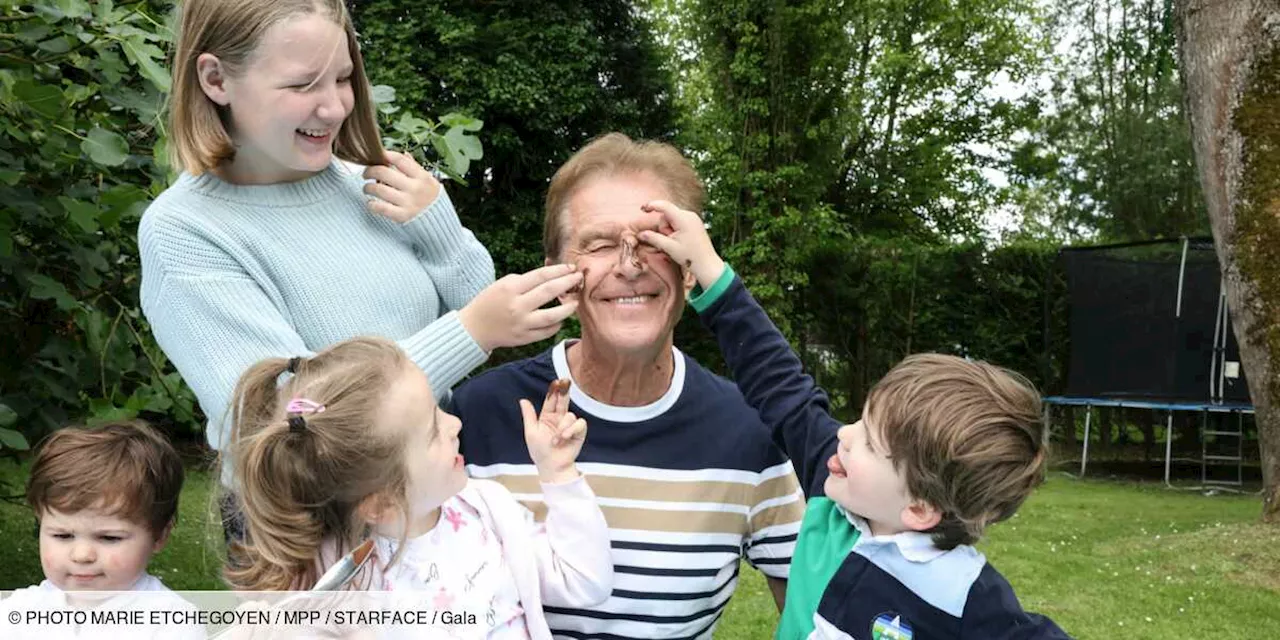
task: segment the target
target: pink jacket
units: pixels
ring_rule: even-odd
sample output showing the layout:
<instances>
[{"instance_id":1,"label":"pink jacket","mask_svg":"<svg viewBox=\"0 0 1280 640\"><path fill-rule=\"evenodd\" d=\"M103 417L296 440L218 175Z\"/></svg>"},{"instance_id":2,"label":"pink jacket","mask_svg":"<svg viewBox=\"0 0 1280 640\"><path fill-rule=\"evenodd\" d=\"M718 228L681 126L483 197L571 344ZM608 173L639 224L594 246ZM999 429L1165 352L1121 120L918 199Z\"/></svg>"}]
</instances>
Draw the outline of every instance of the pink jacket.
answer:
<instances>
[{"instance_id":1,"label":"pink jacket","mask_svg":"<svg viewBox=\"0 0 1280 640\"><path fill-rule=\"evenodd\" d=\"M479 512L486 527L496 533L503 546L504 556L512 573L525 615L527 627L533 640L553 640L543 612L543 605L574 608L586 608L602 603L610 597L613 581L613 568L608 525L584 476L568 483L540 485L549 511L545 524L536 524L531 512L514 499L509 490L494 481L470 479L462 491ZM375 567L371 572L363 571L352 583L374 590L383 590L382 573L388 559L374 556L366 567ZM328 545L322 557L333 558L332 547Z\"/></svg>"}]
</instances>

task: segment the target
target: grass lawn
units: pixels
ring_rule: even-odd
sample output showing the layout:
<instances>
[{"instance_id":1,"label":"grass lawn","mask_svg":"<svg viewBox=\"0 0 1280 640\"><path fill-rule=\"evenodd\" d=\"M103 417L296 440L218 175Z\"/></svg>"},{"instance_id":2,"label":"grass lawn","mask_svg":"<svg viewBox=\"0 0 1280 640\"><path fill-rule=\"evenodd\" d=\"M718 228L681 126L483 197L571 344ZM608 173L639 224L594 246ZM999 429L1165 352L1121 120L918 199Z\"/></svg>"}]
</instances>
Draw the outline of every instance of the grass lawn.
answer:
<instances>
[{"instance_id":1,"label":"grass lawn","mask_svg":"<svg viewBox=\"0 0 1280 640\"><path fill-rule=\"evenodd\" d=\"M1026 608L1047 614L1075 637L1086 639L1280 638L1280 529L1256 524L1261 505L1256 497L1202 494L1164 489L1162 485L1076 480L1056 473L1012 521L995 526L980 548L1013 585ZM151 571L179 590L219 588L217 546L221 544L221 530L211 526L210 475L199 471L189 473L177 532L168 547L154 560ZM3 502L0 511L0 590L31 585L42 579L32 519L26 507ZM765 582L757 572L744 566L740 585L716 633L720 640L763 640L771 637L778 616ZM0 460L0 482L7 482L9 494L18 493L23 470Z\"/></svg>"},{"instance_id":2,"label":"grass lawn","mask_svg":"<svg viewBox=\"0 0 1280 640\"><path fill-rule=\"evenodd\" d=\"M1237 639L1280 638L1280 529L1256 525L1261 508L1259 498L1229 495L1204 496L1198 493L1165 489L1163 485L1079 480L1055 473L1012 520L992 527L979 548L1014 587L1025 609L1047 614L1074 637L1085 639ZM764 582L758 573L744 568L742 581L716 636L720 639L766 640L778 618Z\"/></svg>"}]
</instances>

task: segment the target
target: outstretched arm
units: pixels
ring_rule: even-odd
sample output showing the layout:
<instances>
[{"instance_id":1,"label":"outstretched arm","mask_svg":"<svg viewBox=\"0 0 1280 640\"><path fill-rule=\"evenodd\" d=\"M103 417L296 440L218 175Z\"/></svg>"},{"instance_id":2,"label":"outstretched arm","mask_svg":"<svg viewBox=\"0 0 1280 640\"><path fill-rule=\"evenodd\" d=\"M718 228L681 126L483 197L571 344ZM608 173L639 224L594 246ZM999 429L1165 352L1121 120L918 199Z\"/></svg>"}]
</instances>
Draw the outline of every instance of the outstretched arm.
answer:
<instances>
[{"instance_id":1,"label":"outstretched arm","mask_svg":"<svg viewBox=\"0 0 1280 640\"><path fill-rule=\"evenodd\" d=\"M548 508L545 527L536 527L532 537L538 561L538 570L544 603L551 606L586 607L598 604L608 598L612 588L613 568L608 527L594 494L583 476L578 472L575 462L586 437L587 423L569 411L569 379L559 379L551 383L539 414L535 416L532 404L524 399L519 401L530 455L537 468L543 496ZM531 517L527 522L534 527Z\"/></svg>"},{"instance_id":2,"label":"outstretched arm","mask_svg":"<svg viewBox=\"0 0 1280 640\"><path fill-rule=\"evenodd\" d=\"M837 451L837 430L843 425L831 415L827 396L803 370L801 362L782 335L740 280L715 252L701 219L696 213L682 210L664 200L648 204L650 210L662 212L665 222L661 233L644 231L639 239L662 250L695 275L703 292L690 300L704 323L715 335L734 379L748 402L758 413L792 461L807 496L822 495L822 487L828 474L826 461Z\"/></svg>"}]
</instances>

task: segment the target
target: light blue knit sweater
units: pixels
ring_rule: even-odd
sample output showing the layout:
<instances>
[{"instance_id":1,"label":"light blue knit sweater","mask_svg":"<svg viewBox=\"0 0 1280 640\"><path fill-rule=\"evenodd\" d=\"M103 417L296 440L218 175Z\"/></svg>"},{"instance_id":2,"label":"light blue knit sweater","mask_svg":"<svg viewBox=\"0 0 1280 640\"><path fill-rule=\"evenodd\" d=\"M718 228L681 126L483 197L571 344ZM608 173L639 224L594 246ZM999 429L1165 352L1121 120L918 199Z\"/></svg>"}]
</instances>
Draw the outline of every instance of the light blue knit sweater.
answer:
<instances>
[{"instance_id":1,"label":"light blue knit sweater","mask_svg":"<svg viewBox=\"0 0 1280 640\"><path fill-rule=\"evenodd\" d=\"M438 397L486 359L487 355L460 324L456 312L495 279L490 254L460 222L446 193L408 222L401 225L368 211L361 172L335 160L327 170L300 182L260 186L235 186L208 173L195 177L185 173L149 206L139 226L142 309L160 346L194 391L208 419L207 441L222 451L229 436L229 403L238 378L251 364L268 357L308 356L333 343L358 335L376 335L396 340L427 375Z\"/></svg>"}]
</instances>

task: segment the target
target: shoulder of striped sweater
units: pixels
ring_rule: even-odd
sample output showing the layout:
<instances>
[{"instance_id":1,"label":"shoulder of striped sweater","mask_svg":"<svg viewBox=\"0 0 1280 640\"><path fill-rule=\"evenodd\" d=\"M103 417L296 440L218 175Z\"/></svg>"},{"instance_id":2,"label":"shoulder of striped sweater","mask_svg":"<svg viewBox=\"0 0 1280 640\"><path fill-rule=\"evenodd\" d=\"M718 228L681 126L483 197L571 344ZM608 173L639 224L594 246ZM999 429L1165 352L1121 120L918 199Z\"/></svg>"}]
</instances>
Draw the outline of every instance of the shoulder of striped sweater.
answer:
<instances>
[{"instance_id":1,"label":"shoulder of striped sweater","mask_svg":"<svg viewBox=\"0 0 1280 640\"><path fill-rule=\"evenodd\" d=\"M728 390L730 390L736 395L741 396L735 383L729 379L711 370L703 365L690 355L682 352L686 363L686 379L697 377L705 380L708 384Z\"/></svg>"},{"instance_id":2,"label":"shoulder of striped sweater","mask_svg":"<svg viewBox=\"0 0 1280 640\"><path fill-rule=\"evenodd\" d=\"M704 396L716 399L722 407L734 406L749 412L753 422L763 428L763 424L759 420L755 410L751 408L741 390L735 382L708 369L695 362L692 358L688 358L688 365L686 369L686 387L695 380L711 387L712 391Z\"/></svg>"}]
</instances>

